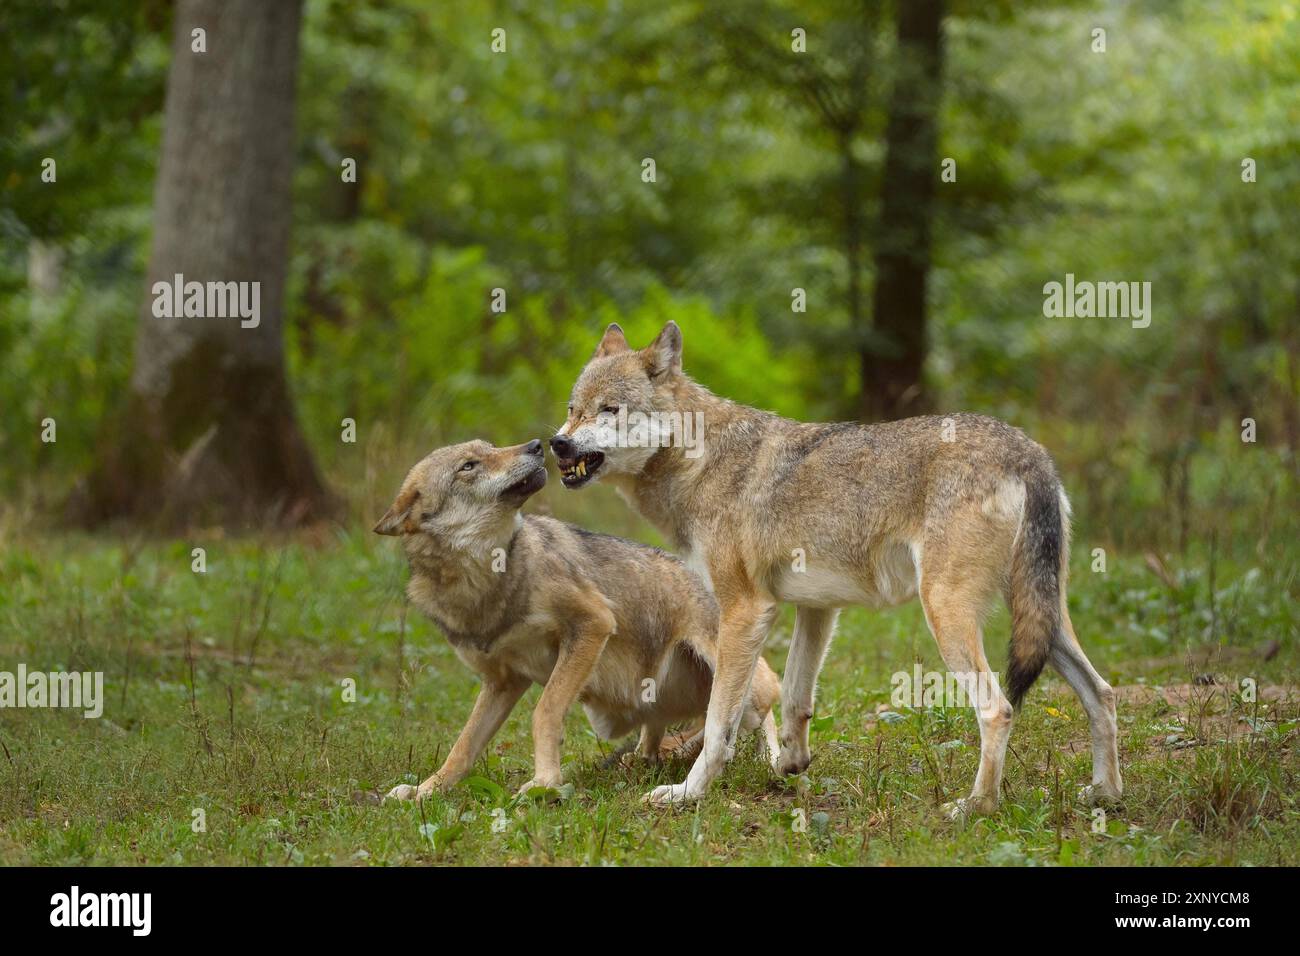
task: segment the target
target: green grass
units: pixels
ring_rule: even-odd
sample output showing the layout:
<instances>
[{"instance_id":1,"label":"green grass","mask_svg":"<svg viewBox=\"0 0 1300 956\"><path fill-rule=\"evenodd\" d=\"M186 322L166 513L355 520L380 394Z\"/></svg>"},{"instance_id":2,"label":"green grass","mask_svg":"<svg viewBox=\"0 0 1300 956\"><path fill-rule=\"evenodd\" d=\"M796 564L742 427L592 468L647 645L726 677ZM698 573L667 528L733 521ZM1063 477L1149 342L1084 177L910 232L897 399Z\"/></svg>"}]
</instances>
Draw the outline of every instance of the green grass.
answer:
<instances>
[{"instance_id":1,"label":"green grass","mask_svg":"<svg viewBox=\"0 0 1300 956\"><path fill-rule=\"evenodd\" d=\"M9 534L0 553L0 670L103 670L105 715L94 721L68 711L0 709L0 861L16 864L1178 864L1294 864L1299 862L1296 553L1215 561L1213 601L1205 549L1167 558L1168 582L1147 568L1142 555L1110 555L1108 574L1091 574L1082 545L1072 583L1073 618L1093 662L1120 691L1121 760L1128 792L1099 828L1072 794L1090 778L1086 718L1068 687L1048 673L1030 694L1013 731L1001 810L964 826L945 822L937 805L967 792L976 768L979 734L966 710L904 710L899 718L876 719L895 671L940 664L918 608L845 612L822 679L813 736L814 763L798 780L774 779L748 742L705 800L692 808L660 811L639 802L649 787L682 778L686 766L601 766L611 747L595 739L576 709L566 729L566 797L555 804L511 797L531 773L529 714L539 691L529 691L466 785L418 806L374 803L373 793L427 776L450 744L469 710L477 684L430 623L403 609L405 567L391 541L343 533L274 541L220 538L130 545L101 538ZM985 629L995 669L1002 659L1007 627L1004 610ZM792 622L780 621L765 653L780 670ZM1241 699L1239 680L1250 677L1263 691L1254 703ZM207 574L192 573L190 548L206 548ZM344 679L355 680L356 702L343 700ZM206 832L193 832L196 809L205 813Z\"/></svg>"}]
</instances>

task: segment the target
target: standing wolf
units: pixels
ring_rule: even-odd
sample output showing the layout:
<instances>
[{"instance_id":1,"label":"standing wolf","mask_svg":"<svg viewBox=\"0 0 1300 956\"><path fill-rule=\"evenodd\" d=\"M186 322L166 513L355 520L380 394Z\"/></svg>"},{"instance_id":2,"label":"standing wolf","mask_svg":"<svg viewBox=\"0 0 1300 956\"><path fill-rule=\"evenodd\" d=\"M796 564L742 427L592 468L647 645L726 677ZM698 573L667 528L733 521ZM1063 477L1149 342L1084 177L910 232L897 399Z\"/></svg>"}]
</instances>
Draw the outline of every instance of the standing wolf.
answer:
<instances>
[{"instance_id":1,"label":"standing wolf","mask_svg":"<svg viewBox=\"0 0 1300 956\"><path fill-rule=\"evenodd\" d=\"M874 425L798 423L719 398L681 372L682 332L670 321L649 347L632 350L618 325L611 325L573 388L566 423L551 442L566 488L606 479L669 538L710 584L721 607L717 665L707 712L704 746L683 784L657 788L648 796L657 803L699 799L731 755L742 703L779 602L796 604L796 623L783 682L780 773L800 773L809 765L808 731L817 679L840 607L896 605L918 594L942 656L976 705L981 741L980 765L971 794L945 808L952 817L995 809L1014 708L1049 661L1080 696L1089 717L1093 756L1093 782L1080 793L1089 802L1115 800L1121 795L1114 693L1087 660L1070 623L1065 594L1069 506L1051 460L1043 448L1006 423L982 416L921 417ZM1012 624L1005 697L984 656L981 621L999 591L1011 608ZM686 416L704 425L697 448L684 449L666 433ZM638 420L637 441L613 441L612 414Z\"/></svg>"}]
</instances>

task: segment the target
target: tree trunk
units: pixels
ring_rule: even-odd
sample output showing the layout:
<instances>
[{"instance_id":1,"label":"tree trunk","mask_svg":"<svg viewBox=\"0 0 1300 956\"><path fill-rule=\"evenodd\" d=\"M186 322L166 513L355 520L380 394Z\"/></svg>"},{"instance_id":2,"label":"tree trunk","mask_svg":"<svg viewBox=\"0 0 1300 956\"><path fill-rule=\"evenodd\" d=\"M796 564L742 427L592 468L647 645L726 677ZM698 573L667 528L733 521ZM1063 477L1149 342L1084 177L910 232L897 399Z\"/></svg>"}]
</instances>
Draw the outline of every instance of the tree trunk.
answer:
<instances>
[{"instance_id":1,"label":"tree trunk","mask_svg":"<svg viewBox=\"0 0 1300 956\"><path fill-rule=\"evenodd\" d=\"M899 0L897 31L897 72L890 101L879 227L875 257L876 276L873 303L873 324L877 335L861 355L864 418L868 420L892 419L915 413L925 407L922 373L927 349L926 318L926 289L930 263L930 244L934 186L937 176L937 118L941 97L943 0Z\"/></svg>"},{"instance_id":2,"label":"tree trunk","mask_svg":"<svg viewBox=\"0 0 1300 956\"><path fill-rule=\"evenodd\" d=\"M284 367L282 320L291 215L295 96L301 0L180 0L176 9L162 148L154 202L154 227L145 301L139 313L130 391L123 406L102 428L96 463L78 503L89 524L119 518L171 526L213 523L232 525L296 524L320 518L334 507L295 419ZM257 324L205 296L204 316L159 317L155 282L171 284L179 273L186 283L244 283L259 283ZM192 52L192 30L206 30L206 52Z\"/></svg>"},{"instance_id":3,"label":"tree trunk","mask_svg":"<svg viewBox=\"0 0 1300 956\"><path fill-rule=\"evenodd\" d=\"M850 332L862 352L867 350L871 335L864 307L862 288L862 252L865 241L865 225L862 211L864 199L859 165L853 155L853 128L839 134L838 145L841 162L841 202L844 208L843 236L847 275L847 302Z\"/></svg>"}]
</instances>

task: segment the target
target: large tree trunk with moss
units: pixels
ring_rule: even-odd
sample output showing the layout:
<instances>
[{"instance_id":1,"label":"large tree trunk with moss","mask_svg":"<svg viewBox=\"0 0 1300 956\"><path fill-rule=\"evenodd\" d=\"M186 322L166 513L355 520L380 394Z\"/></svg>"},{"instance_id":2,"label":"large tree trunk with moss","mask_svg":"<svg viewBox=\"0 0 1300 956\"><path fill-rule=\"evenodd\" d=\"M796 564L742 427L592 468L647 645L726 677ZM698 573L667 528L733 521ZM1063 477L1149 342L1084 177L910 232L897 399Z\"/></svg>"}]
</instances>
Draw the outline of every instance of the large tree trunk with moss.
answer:
<instances>
[{"instance_id":1,"label":"large tree trunk with moss","mask_svg":"<svg viewBox=\"0 0 1300 956\"><path fill-rule=\"evenodd\" d=\"M121 518L170 526L215 523L238 526L303 523L329 512L331 501L296 422L285 373L282 321L291 215L295 98L301 0L181 0L176 7L161 156L154 203L154 226L146 295L139 314L130 391L123 407L104 424L95 466L78 504L90 523ZM154 283L172 284L178 274L188 283L259 283L257 323L232 311L205 295L204 316L160 316ZM193 50L195 29L205 30L206 53Z\"/></svg>"},{"instance_id":2,"label":"large tree trunk with moss","mask_svg":"<svg viewBox=\"0 0 1300 956\"><path fill-rule=\"evenodd\" d=\"M937 158L937 120L941 94L943 0L898 0L897 68L889 110L879 229L875 257L876 276L873 305L873 345L862 353L863 416L868 420L893 419L925 409L923 371L927 348L927 312L926 299L935 183L939 173Z\"/></svg>"}]
</instances>

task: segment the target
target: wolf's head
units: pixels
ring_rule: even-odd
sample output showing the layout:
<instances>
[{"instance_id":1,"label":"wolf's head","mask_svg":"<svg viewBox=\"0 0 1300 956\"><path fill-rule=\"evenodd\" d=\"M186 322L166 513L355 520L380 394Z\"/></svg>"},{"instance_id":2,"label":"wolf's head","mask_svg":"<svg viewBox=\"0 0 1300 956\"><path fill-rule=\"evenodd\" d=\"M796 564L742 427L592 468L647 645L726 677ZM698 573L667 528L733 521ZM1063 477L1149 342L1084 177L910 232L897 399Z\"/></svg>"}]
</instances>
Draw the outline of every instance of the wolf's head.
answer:
<instances>
[{"instance_id":1,"label":"wolf's head","mask_svg":"<svg viewBox=\"0 0 1300 956\"><path fill-rule=\"evenodd\" d=\"M570 395L566 423L550 441L565 488L579 488L603 474L638 474L659 449L668 443L666 413L672 411L671 390L681 377L682 335L678 326L670 320L650 345L638 351L630 348L619 325L611 324L605 332L595 352L579 376Z\"/></svg>"},{"instance_id":2,"label":"wolf's head","mask_svg":"<svg viewBox=\"0 0 1300 956\"><path fill-rule=\"evenodd\" d=\"M435 450L411 469L391 507L374 527L375 533L407 537L420 535L457 550L489 547L510 534L518 510L525 500L541 489L547 482L542 441L535 439L527 443L499 449L484 441L476 440Z\"/></svg>"}]
</instances>

